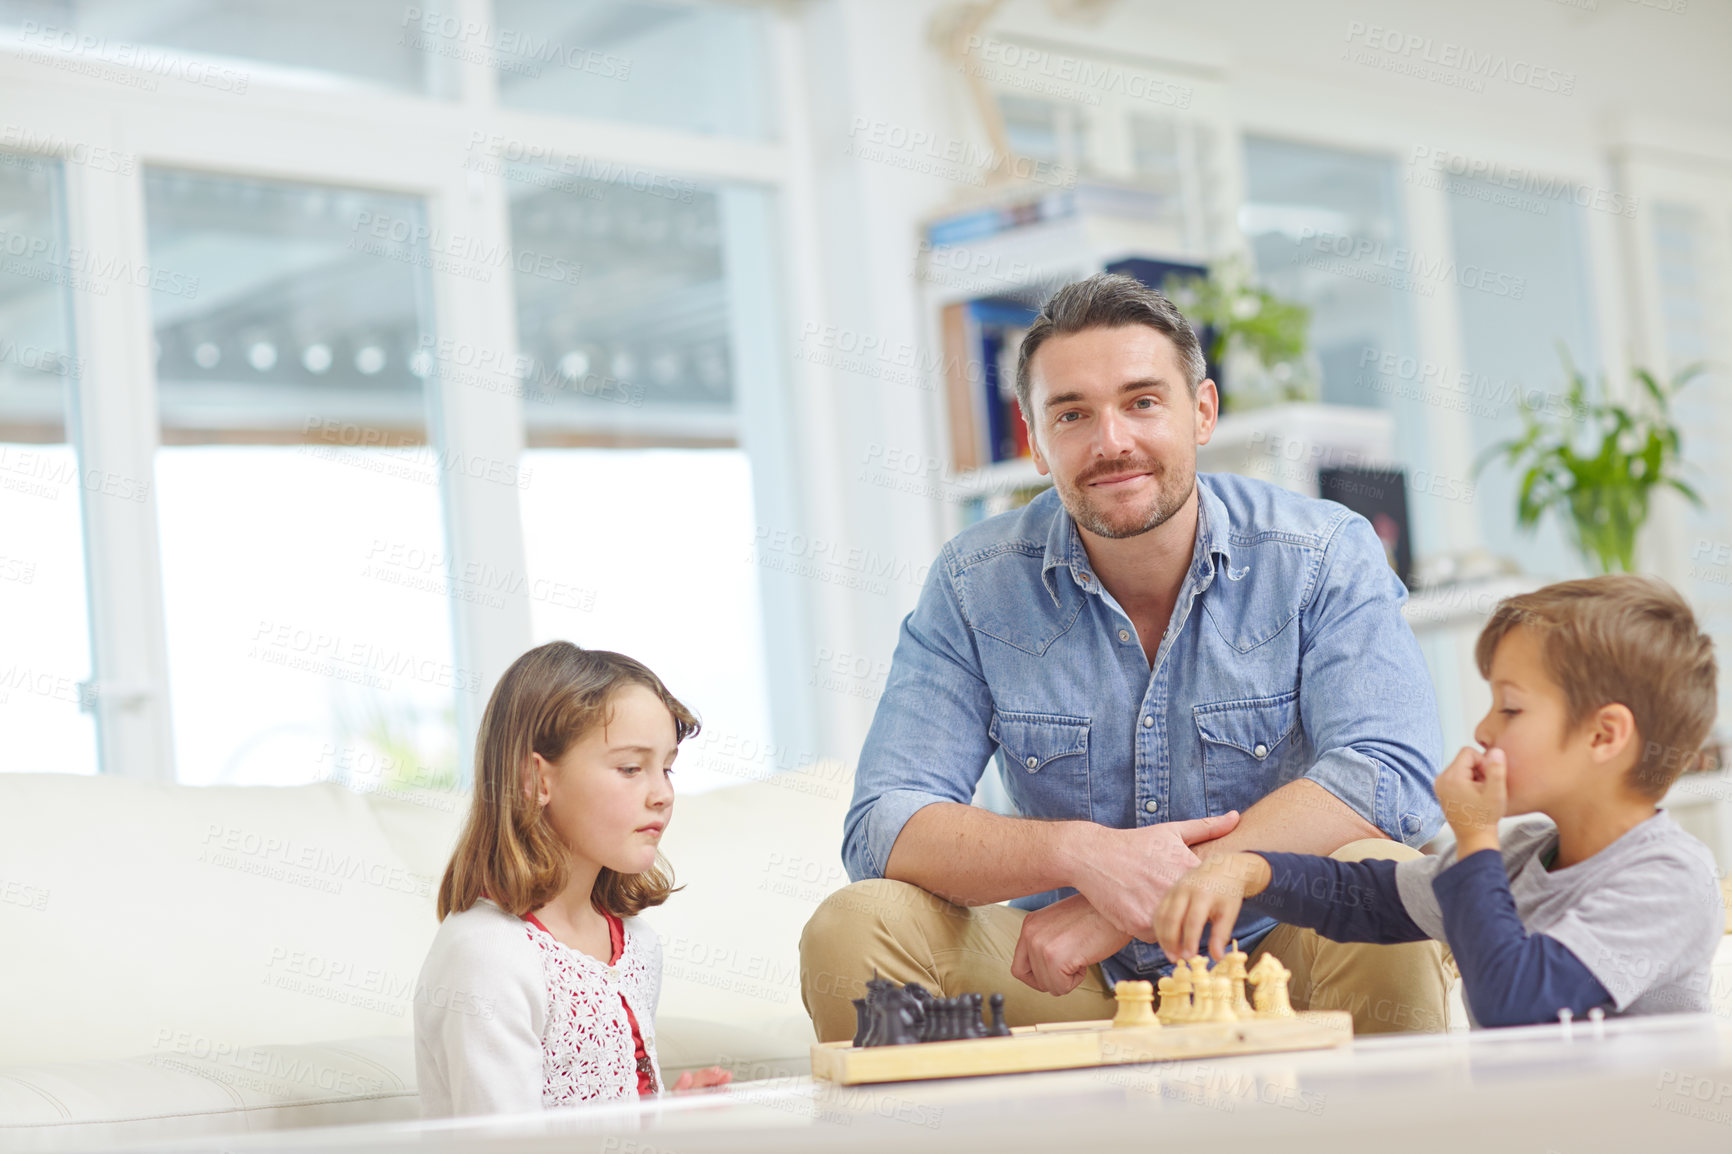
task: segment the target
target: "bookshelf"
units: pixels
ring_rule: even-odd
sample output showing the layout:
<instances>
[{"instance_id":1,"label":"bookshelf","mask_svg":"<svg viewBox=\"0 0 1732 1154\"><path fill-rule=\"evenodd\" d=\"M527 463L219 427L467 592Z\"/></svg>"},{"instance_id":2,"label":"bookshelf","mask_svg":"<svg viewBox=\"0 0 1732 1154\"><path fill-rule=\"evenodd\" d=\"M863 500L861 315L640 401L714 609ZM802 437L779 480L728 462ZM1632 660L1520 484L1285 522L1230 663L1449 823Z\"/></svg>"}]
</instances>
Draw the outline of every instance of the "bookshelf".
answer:
<instances>
[{"instance_id":1,"label":"bookshelf","mask_svg":"<svg viewBox=\"0 0 1732 1154\"><path fill-rule=\"evenodd\" d=\"M1014 400L1015 361L1022 334L1046 298L1062 284L1114 267L1157 285L1171 273L1203 273L1210 259L1187 239L1196 236L1161 195L1129 186L1089 183L1057 191L1013 190L986 204L954 211L927 222L917 268L931 347L941 349L943 378L932 420L948 462L944 488L952 514L948 531L1018 506L1049 485L1028 457L1026 433ZM1385 410L1306 403L1290 403L1224 414L1209 445L1199 449L1198 469L1254 476L1312 496L1318 494L1318 468L1336 466L1384 467L1394 465L1394 418Z\"/></svg>"}]
</instances>

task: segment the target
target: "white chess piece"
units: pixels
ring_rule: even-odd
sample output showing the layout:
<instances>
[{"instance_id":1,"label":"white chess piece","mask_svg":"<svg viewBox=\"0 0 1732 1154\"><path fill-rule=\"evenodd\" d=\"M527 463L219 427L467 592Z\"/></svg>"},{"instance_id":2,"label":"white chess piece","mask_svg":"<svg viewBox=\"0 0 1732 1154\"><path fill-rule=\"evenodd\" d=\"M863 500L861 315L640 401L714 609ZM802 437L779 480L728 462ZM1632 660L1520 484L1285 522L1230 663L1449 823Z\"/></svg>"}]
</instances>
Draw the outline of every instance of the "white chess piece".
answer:
<instances>
[{"instance_id":1,"label":"white chess piece","mask_svg":"<svg viewBox=\"0 0 1732 1154\"><path fill-rule=\"evenodd\" d=\"M1152 1007L1154 987L1149 981L1120 981L1115 984L1115 997L1119 1006L1112 1023L1114 1028L1146 1027L1157 1027L1161 1025Z\"/></svg>"},{"instance_id":2,"label":"white chess piece","mask_svg":"<svg viewBox=\"0 0 1732 1154\"><path fill-rule=\"evenodd\" d=\"M1183 963L1174 967L1172 978L1172 1004L1170 1021L1176 1024L1181 1024L1194 1020L1193 987L1189 969Z\"/></svg>"},{"instance_id":3,"label":"white chess piece","mask_svg":"<svg viewBox=\"0 0 1732 1154\"><path fill-rule=\"evenodd\" d=\"M1254 1009L1246 995L1248 956L1238 949L1238 943L1234 941L1230 952L1223 957L1222 964L1226 977L1232 984L1231 1006L1236 1016L1241 1019L1247 1019L1253 1017Z\"/></svg>"},{"instance_id":4,"label":"white chess piece","mask_svg":"<svg viewBox=\"0 0 1732 1154\"><path fill-rule=\"evenodd\" d=\"M1177 978L1171 976L1163 976L1158 980L1157 989L1160 999L1156 1015L1158 1020L1165 1025L1173 1025L1183 1020L1179 1013L1180 997ZM1189 1009L1187 994L1185 1010Z\"/></svg>"},{"instance_id":5,"label":"white chess piece","mask_svg":"<svg viewBox=\"0 0 1732 1154\"><path fill-rule=\"evenodd\" d=\"M1259 1018L1288 1018L1296 1016L1290 1004L1287 985L1291 973L1271 953L1264 953L1248 975L1248 980L1254 987L1255 1016Z\"/></svg>"}]
</instances>

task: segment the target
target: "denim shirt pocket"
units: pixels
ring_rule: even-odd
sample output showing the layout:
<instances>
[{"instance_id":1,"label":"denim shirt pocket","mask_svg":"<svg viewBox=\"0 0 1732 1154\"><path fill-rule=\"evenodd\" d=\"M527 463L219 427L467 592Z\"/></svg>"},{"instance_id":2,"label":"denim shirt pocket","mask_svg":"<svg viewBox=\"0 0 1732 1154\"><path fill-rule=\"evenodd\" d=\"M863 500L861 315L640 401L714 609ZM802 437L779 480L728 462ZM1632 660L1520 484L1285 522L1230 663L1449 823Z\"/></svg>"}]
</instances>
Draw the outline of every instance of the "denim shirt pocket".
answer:
<instances>
[{"instance_id":1,"label":"denim shirt pocket","mask_svg":"<svg viewBox=\"0 0 1732 1154\"><path fill-rule=\"evenodd\" d=\"M994 711L989 724L989 735L999 746L1002 758L1002 776L1007 791L1024 815L1049 819L1090 819L1088 759L1089 718L1030 712Z\"/></svg>"},{"instance_id":2,"label":"denim shirt pocket","mask_svg":"<svg viewBox=\"0 0 1732 1154\"><path fill-rule=\"evenodd\" d=\"M1205 799L1209 814L1216 815L1235 809L1242 812L1296 774L1288 764L1298 742L1288 742L1299 721L1299 694L1296 690L1274 696L1195 705L1192 710L1201 743Z\"/></svg>"}]
</instances>

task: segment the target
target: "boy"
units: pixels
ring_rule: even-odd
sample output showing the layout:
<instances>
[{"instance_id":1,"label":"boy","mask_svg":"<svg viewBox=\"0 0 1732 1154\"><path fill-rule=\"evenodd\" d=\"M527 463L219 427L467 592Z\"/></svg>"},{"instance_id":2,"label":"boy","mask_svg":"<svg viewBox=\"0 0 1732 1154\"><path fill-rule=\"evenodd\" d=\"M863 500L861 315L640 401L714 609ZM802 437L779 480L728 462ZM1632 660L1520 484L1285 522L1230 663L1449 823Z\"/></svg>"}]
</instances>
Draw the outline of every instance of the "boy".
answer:
<instances>
[{"instance_id":1,"label":"boy","mask_svg":"<svg viewBox=\"0 0 1732 1154\"><path fill-rule=\"evenodd\" d=\"M1242 903L1335 940L1389 943L1438 938L1453 949L1472 1020L1485 1027L1554 1021L1562 1010L1649 1013L1707 1010L1707 971L1726 922L1710 853L1654 805L1681 772L1695 763L1716 713L1716 666L1711 645L1681 597L1661 581L1630 576L1607 576L1556 584L1501 602L1475 645L1477 665L1490 682L1493 705L1473 735L1484 749L1463 748L1434 784L1457 841L1445 854L1406 862L1347 862L1298 854L1245 852L1213 858L1173 885L1155 918L1155 936L1170 958L1192 957L1209 923L1212 955L1220 959ZM1541 813L1552 820L1523 822L1500 837L1497 821L1506 813Z\"/></svg>"}]
</instances>

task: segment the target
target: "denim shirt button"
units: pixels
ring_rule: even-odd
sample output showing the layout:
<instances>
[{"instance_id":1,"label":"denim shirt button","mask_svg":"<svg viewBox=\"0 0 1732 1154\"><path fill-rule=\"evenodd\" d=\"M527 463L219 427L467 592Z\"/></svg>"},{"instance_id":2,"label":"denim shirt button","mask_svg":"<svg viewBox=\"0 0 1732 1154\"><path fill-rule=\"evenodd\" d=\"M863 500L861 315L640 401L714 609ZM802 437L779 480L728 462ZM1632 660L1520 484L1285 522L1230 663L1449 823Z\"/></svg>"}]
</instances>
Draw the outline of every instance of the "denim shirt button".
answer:
<instances>
[{"instance_id":1,"label":"denim shirt button","mask_svg":"<svg viewBox=\"0 0 1732 1154\"><path fill-rule=\"evenodd\" d=\"M1158 812L1158 802L1152 799L1145 802L1144 808L1146 812L1152 814Z\"/></svg>"},{"instance_id":2,"label":"denim shirt button","mask_svg":"<svg viewBox=\"0 0 1732 1154\"><path fill-rule=\"evenodd\" d=\"M1120 629L1118 632L1118 637L1121 642L1128 642L1130 638L1129 630Z\"/></svg>"},{"instance_id":3,"label":"denim shirt button","mask_svg":"<svg viewBox=\"0 0 1732 1154\"><path fill-rule=\"evenodd\" d=\"M1038 766L1038 759L1032 755L1027 758L1025 763L1029 770L1033 771Z\"/></svg>"},{"instance_id":4,"label":"denim shirt button","mask_svg":"<svg viewBox=\"0 0 1732 1154\"><path fill-rule=\"evenodd\" d=\"M1154 726L1154 718L1149 715L1145 715L1142 720L1143 727L1150 728Z\"/></svg>"},{"instance_id":5,"label":"denim shirt button","mask_svg":"<svg viewBox=\"0 0 1732 1154\"><path fill-rule=\"evenodd\" d=\"M1262 758L1268 753L1268 747L1262 743L1258 743L1252 751L1255 757Z\"/></svg>"}]
</instances>

